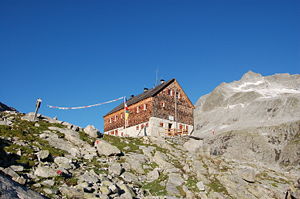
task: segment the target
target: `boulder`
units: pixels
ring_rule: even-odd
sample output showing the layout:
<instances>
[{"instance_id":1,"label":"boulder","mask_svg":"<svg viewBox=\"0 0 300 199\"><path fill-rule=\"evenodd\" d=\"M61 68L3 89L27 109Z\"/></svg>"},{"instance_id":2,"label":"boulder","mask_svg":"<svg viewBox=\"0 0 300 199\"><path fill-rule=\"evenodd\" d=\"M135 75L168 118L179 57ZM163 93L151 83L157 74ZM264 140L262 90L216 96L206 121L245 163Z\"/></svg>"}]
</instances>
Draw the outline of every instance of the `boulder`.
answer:
<instances>
[{"instance_id":1,"label":"boulder","mask_svg":"<svg viewBox=\"0 0 300 199\"><path fill-rule=\"evenodd\" d=\"M124 180L126 182L130 182L130 183L134 182L138 182L138 177L135 175L129 172L124 172L121 176Z\"/></svg>"},{"instance_id":2,"label":"boulder","mask_svg":"<svg viewBox=\"0 0 300 199\"><path fill-rule=\"evenodd\" d=\"M158 169L155 169L151 171L147 174L147 181L153 181L159 178L160 174L159 175Z\"/></svg>"},{"instance_id":3,"label":"boulder","mask_svg":"<svg viewBox=\"0 0 300 199\"><path fill-rule=\"evenodd\" d=\"M99 180L99 176L93 171L95 170L90 170L92 171L84 171L86 172L82 175L78 177L79 181L83 182L92 183L94 184L98 182Z\"/></svg>"},{"instance_id":4,"label":"boulder","mask_svg":"<svg viewBox=\"0 0 300 199\"><path fill-rule=\"evenodd\" d=\"M166 189L168 193L169 194L175 196L181 195L180 194L180 192L177 187L182 185L184 182L184 181L180 174L178 173L172 173L167 177L169 177L166 185Z\"/></svg>"},{"instance_id":5,"label":"boulder","mask_svg":"<svg viewBox=\"0 0 300 199\"><path fill-rule=\"evenodd\" d=\"M34 173L34 175L45 178L53 177L58 175L55 170L49 167L39 165L36 169Z\"/></svg>"},{"instance_id":6,"label":"boulder","mask_svg":"<svg viewBox=\"0 0 300 199\"><path fill-rule=\"evenodd\" d=\"M97 138L100 132L92 125L88 125L88 126L84 128L84 132L90 136L91 137Z\"/></svg>"},{"instance_id":7,"label":"boulder","mask_svg":"<svg viewBox=\"0 0 300 199\"><path fill-rule=\"evenodd\" d=\"M192 139L188 140L187 142L185 142L183 146L187 151L192 152L196 152L198 148L202 147L203 143L203 140L199 140Z\"/></svg>"},{"instance_id":8,"label":"boulder","mask_svg":"<svg viewBox=\"0 0 300 199\"><path fill-rule=\"evenodd\" d=\"M115 162L111 164L108 169L109 173L114 175L119 176L121 173L123 169L122 168L120 164Z\"/></svg>"},{"instance_id":9,"label":"boulder","mask_svg":"<svg viewBox=\"0 0 300 199\"><path fill-rule=\"evenodd\" d=\"M67 196L67 198L84 198L84 193L74 188L68 187L63 186L62 188L61 186L59 190L62 194L63 195Z\"/></svg>"},{"instance_id":10,"label":"boulder","mask_svg":"<svg viewBox=\"0 0 300 199\"><path fill-rule=\"evenodd\" d=\"M69 159L65 157L56 157L54 160L54 161L58 166L59 167L65 169L71 169L72 167L72 160Z\"/></svg>"},{"instance_id":11,"label":"boulder","mask_svg":"<svg viewBox=\"0 0 300 199\"><path fill-rule=\"evenodd\" d=\"M256 175L257 171L252 168L244 168L239 170L239 175L242 179L246 181L246 182L253 183L256 181Z\"/></svg>"},{"instance_id":12,"label":"boulder","mask_svg":"<svg viewBox=\"0 0 300 199\"><path fill-rule=\"evenodd\" d=\"M121 153L121 152L118 148L103 140L97 140L96 139L95 146L97 149L97 151L100 156L102 155L106 156L117 155Z\"/></svg>"},{"instance_id":13,"label":"boulder","mask_svg":"<svg viewBox=\"0 0 300 199\"><path fill-rule=\"evenodd\" d=\"M124 184L118 184L118 186L123 192L123 194L121 194L121 198L127 199L131 199L135 197L136 197L136 195L133 191L128 185Z\"/></svg>"},{"instance_id":14,"label":"boulder","mask_svg":"<svg viewBox=\"0 0 300 199\"><path fill-rule=\"evenodd\" d=\"M35 192L29 189L24 186L17 184L19 183L14 182L10 179L7 177L0 174L0 194L1 192L0 198L7 199L17 198L32 199L46 199L38 193Z\"/></svg>"},{"instance_id":15,"label":"boulder","mask_svg":"<svg viewBox=\"0 0 300 199\"><path fill-rule=\"evenodd\" d=\"M50 153L49 152L48 150L42 150L38 152L37 151L37 156L39 161L44 160L48 158Z\"/></svg>"}]
</instances>

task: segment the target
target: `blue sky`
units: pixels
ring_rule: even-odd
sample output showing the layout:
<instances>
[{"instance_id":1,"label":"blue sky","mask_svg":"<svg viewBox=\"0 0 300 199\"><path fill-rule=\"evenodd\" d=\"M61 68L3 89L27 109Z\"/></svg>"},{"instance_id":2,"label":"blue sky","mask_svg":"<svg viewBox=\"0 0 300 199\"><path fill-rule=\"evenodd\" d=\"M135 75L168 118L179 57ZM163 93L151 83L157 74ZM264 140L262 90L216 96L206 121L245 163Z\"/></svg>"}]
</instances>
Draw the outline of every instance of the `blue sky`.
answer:
<instances>
[{"instance_id":1,"label":"blue sky","mask_svg":"<svg viewBox=\"0 0 300 199\"><path fill-rule=\"evenodd\" d=\"M266 75L277 73L288 73L295 74L300 72L300 0L215 0L207 1L127 0L113 1L79 0L40 1L0 0L0 62L1 72L0 101L16 108L21 112L29 112L34 111L35 100L39 97L44 100L40 112L51 117L56 116L61 120L67 121L84 127L88 124L93 124L102 131L103 127L103 116L119 102L94 108L79 110L58 110L46 108L46 104L61 106L76 106L93 104L124 96L136 95L142 92L144 87L153 87L156 79L156 70L158 70L158 78L168 79L176 78L194 104L200 96L211 92L219 83L237 80L249 70Z\"/></svg>"}]
</instances>

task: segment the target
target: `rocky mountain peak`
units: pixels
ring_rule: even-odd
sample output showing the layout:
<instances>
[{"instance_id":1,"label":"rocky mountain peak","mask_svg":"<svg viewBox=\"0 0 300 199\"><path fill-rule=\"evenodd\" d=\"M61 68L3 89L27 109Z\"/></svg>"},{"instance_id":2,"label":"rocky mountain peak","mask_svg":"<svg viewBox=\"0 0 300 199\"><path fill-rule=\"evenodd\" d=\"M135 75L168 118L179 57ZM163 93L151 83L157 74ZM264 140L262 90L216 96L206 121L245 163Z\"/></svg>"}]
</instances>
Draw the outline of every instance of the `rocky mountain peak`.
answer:
<instances>
[{"instance_id":1,"label":"rocky mountain peak","mask_svg":"<svg viewBox=\"0 0 300 199\"><path fill-rule=\"evenodd\" d=\"M251 71L249 71L242 76L241 80L244 81L251 81L256 80L262 78L262 75L258 73L256 73L250 70Z\"/></svg>"}]
</instances>

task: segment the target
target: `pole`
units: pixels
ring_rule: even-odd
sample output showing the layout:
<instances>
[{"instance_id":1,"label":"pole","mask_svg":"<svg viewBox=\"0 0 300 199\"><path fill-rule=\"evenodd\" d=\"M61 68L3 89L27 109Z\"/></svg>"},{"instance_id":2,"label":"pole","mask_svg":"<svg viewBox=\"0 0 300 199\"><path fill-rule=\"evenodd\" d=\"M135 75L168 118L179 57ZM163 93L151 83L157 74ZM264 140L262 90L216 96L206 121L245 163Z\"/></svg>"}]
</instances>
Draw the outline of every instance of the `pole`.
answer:
<instances>
[{"instance_id":1,"label":"pole","mask_svg":"<svg viewBox=\"0 0 300 199\"><path fill-rule=\"evenodd\" d=\"M124 132L125 134L126 124L126 97L123 98L124 106Z\"/></svg>"},{"instance_id":2,"label":"pole","mask_svg":"<svg viewBox=\"0 0 300 199\"><path fill-rule=\"evenodd\" d=\"M175 100L174 98L175 104L175 112L174 116L175 126L175 130L177 133L177 89L175 89L175 96L174 94Z\"/></svg>"},{"instance_id":3,"label":"pole","mask_svg":"<svg viewBox=\"0 0 300 199\"><path fill-rule=\"evenodd\" d=\"M38 98L36 102L36 107L33 120L34 122L36 119L36 117L39 109L41 105L42 99Z\"/></svg>"}]
</instances>

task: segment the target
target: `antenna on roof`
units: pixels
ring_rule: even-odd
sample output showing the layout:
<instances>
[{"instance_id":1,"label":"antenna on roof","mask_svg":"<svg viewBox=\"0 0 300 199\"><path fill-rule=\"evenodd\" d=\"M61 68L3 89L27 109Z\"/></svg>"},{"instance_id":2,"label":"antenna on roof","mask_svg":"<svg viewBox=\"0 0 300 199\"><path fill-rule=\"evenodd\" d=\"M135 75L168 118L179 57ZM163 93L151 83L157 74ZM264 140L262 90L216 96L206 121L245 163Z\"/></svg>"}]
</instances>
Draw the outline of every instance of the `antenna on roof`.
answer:
<instances>
[{"instance_id":1,"label":"antenna on roof","mask_svg":"<svg viewBox=\"0 0 300 199\"><path fill-rule=\"evenodd\" d=\"M156 77L155 84L155 88L158 84L158 75L159 69L157 68L155 72L156 72Z\"/></svg>"}]
</instances>

